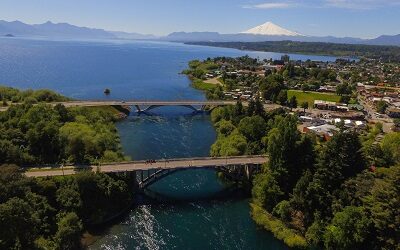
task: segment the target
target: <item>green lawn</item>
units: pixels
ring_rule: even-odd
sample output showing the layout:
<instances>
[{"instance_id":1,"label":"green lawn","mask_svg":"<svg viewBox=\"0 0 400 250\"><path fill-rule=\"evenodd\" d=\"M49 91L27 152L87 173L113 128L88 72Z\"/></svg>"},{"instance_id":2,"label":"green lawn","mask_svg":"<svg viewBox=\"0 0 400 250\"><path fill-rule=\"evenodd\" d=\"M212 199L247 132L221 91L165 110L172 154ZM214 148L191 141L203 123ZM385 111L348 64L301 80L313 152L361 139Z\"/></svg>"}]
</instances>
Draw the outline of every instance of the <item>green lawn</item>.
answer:
<instances>
[{"instance_id":1,"label":"green lawn","mask_svg":"<svg viewBox=\"0 0 400 250\"><path fill-rule=\"evenodd\" d=\"M206 91L209 90L216 88L218 86L215 84L203 82L201 79L193 79L193 81L192 86L197 89L200 90Z\"/></svg>"},{"instance_id":2,"label":"green lawn","mask_svg":"<svg viewBox=\"0 0 400 250\"><path fill-rule=\"evenodd\" d=\"M300 90L288 90L288 98L289 100L292 96L296 96L299 107L302 102L307 102L309 103L309 107L313 107L315 99L316 100L321 100L326 101L339 102L341 97L335 94L331 94L315 92L304 92Z\"/></svg>"}]
</instances>

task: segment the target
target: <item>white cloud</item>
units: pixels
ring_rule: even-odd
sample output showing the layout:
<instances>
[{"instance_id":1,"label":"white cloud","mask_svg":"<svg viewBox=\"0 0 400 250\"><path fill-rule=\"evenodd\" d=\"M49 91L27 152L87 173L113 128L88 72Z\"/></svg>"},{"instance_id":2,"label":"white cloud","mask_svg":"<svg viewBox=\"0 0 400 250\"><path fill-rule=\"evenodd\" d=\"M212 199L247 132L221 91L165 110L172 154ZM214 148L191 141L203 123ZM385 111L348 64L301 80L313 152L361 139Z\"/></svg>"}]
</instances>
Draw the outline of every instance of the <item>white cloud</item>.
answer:
<instances>
[{"instance_id":1,"label":"white cloud","mask_svg":"<svg viewBox=\"0 0 400 250\"><path fill-rule=\"evenodd\" d=\"M252 5L248 5L242 7L244 8L255 9L283 9L293 7L294 4L290 3L280 2L267 2L269 3L264 3Z\"/></svg>"},{"instance_id":2,"label":"white cloud","mask_svg":"<svg viewBox=\"0 0 400 250\"><path fill-rule=\"evenodd\" d=\"M242 6L243 8L254 9L285 9L294 7L313 8L340 8L344 9L367 10L374 9L383 7L392 6L400 6L400 0L300 0L294 1L289 0L283 1L268 2L256 4Z\"/></svg>"},{"instance_id":3,"label":"white cloud","mask_svg":"<svg viewBox=\"0 0 400 250\"><path fill-rule=\"evenodd\" d=\"M341 8L352 9L358 9L362 10L379 8L382 7L399 5L400 7L400 0L325 0L326 2L326 6L331 7Z\"/></svg>"}]
</instances>

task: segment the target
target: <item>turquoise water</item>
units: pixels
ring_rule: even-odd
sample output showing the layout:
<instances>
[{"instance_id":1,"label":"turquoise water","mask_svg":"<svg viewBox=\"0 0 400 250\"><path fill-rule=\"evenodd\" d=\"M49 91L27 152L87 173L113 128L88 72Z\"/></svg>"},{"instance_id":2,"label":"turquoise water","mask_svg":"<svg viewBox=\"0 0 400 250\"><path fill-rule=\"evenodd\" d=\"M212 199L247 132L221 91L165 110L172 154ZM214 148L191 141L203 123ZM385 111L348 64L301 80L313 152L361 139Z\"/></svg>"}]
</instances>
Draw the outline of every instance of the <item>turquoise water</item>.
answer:
<instances>
[{"instance_id":1,"label":"turquoise water","mask_svg":"<svg viewBox=\"0 0 400 250\"><path fill-rule=\"evenodd\" d=\"M282 243L278 241L269 233L257 227L250 217L249 212L248 198L239 192L226 192L221 195L220 191L225 186L217 180L214 170L189 170L176 173L161 180L151 187L151 191L162 195L164 202L157 202L143 203L134 208L122 222L108 230L103 237L94 243L89 249L216 249L288 249ZM217 194L219 198L213 199L207 199L207 197L215 197Z\"/></svg>"},{"instance_id":2,"label":"turquoise water","mask_svg":"<svg viewBox=\"0 0 400 250\"><path fill-rule=\"evenodd\" d=\"M239 56L247 54L253 57L266 58L280 58L281 54L277 53L247 52L229 49L194 46L173 43L104 41L92 42L64 41L47 41L0 38L0 84L21 88L49 88L76 99L204 100L204 94L189 87L190 83L186 76L179 74L186 67L189 60L220 56ZM248 199L241 194L220 192L225 189L213 170L193 170L175 173L152 185L150 190L164 196L164 202L144 202L132 210L121 223L110 228L90 249L285 249L282 243L273 238L270 234L258 228L250 218L249 213ZM153 116L141 116L133 115L117 124L125 154L136 160L183 157L208 156L210 147L216 136L209 117L205 115L192 116L187 109L175 108L162 108L153 110ZM335 58L301 55L292 55L291 58L303 60L307 59L329 61ZM111 95L105 97L102 91L106 88L111 88ZM219 198L211 200L217 193Z\"/></svg>"}]
</instances>

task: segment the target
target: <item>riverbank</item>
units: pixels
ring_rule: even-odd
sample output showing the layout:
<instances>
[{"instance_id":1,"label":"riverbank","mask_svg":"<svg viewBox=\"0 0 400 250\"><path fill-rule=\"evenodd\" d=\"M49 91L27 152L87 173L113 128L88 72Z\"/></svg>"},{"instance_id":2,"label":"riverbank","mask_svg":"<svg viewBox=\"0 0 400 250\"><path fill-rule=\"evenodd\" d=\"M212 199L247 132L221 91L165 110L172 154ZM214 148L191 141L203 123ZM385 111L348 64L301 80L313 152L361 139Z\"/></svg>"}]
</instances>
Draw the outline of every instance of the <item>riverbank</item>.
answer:
<instances>
[{"instance_id":1,"label":"riverbank","mask_svg":"<svg viewBox=\"0 0 400 250\"><path fill-rule=\"evenodd\" d=\"M308 246L306 239L300 234L289 228L280 220L274 217L269 213L259 206L253 203L250 203L251 211L251 216L254 221L260 226L261 226L266 230L272 233L278 239L284 242L288 247L296 249L306 249Z\"/></svg>"},{"instance_id":2,"label":"riverbank","mask_svg":"<svg viewBox=\"0 0 400 250\"><path fill-rule=\"evenodd\" d=\"M106 230L115 225L118 223L121 223L123 219L133 208L135 204L135 200L133 199L129 205L114 214L109 215L109 217L100 222L95 225L90 225L81 236L81 243L82 247L86 249L91 245L101 238L104 234ZM135 191L132 191L132 195L134 195Z\"/></svg>"}]
</instances>

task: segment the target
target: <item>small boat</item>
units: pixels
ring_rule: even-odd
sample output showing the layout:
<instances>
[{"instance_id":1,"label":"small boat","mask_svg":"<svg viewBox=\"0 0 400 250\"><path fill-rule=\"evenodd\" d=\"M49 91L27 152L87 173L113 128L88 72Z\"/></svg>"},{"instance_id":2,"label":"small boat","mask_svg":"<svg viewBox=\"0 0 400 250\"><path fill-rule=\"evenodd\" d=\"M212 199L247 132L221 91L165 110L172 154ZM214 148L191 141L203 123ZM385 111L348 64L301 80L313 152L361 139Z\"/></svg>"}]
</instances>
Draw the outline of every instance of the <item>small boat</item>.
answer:
<instances>
[{"instance_id":1,"label":"small boat","mask_svg":"<svg viewBox=\"0 0 400 250\"><path fill-rule=\"evenodd\" d=\"M111 92L111 90L107 88L104 90L104 94L109 95Z\"/></svg>"}]
</instances>

